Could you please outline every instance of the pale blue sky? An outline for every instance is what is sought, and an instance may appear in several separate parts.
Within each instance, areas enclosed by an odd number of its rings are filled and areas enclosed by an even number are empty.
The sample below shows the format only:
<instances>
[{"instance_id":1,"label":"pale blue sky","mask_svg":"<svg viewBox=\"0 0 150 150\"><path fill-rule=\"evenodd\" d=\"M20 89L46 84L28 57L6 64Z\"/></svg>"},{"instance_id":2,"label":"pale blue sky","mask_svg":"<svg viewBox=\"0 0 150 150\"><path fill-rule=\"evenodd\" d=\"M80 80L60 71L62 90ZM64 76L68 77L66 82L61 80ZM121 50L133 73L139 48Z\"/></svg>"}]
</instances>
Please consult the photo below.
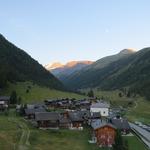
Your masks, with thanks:
<instances>
[{"instance_id":1,"label":"pale blue sky","mask_svg":"<svg viewBox=\"0 0 150 150\"><path fill-rule=\"evenodd\" d=\"M56 61L64 62L72 60L96 60L102 57L116 53L125 48L132 48L139 49L150 46L150 0L0 0L0 32L12 42L27 52L34 58L43 64Z\"/></svg>"}]
</instances>

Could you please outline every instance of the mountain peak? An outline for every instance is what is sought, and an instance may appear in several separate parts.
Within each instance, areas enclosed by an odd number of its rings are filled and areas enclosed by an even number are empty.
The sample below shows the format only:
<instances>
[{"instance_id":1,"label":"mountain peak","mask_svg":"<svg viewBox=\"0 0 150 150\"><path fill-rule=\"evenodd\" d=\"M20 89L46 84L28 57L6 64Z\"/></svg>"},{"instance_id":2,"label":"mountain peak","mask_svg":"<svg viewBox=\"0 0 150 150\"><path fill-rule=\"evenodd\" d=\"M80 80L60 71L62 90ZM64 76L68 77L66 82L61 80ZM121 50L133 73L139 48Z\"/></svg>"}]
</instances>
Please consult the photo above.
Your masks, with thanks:
<instances>
[{"instance_id":1,"label":"mountain peak","mask_svg":"<svg viewBox=\"0 0 150 150\"><path fill-rule=\"evenodd\" d=\"M67 77L73 73L82 69L93 63L92 61L84 60L82 61L70 61L63 65L59 63L55 63L46 65L45 68L48 70L53 74L59 79L62 80Z\"/></svg>"},{"instance_id":2,"label":"mountain peak","mask_svg":"<svg viewBox=\"0 0 150 150\"><path fill-rule=\"evenodd\" d=\"M124 49L119 52L119 54L128 54L135 53L137 51L135 49L127 48L128 49Z\"/></svg>"},{"instance_id":3,"label":"mountain peak","mask_svg":"<svg viewBox=\"0 0 150 150\"><path fill-rule=\"evenodd\" d=\"M67 63L66 64L67 67L71 67L75 66L79 64L89 65L93 63L92 61L88 61L84 60L86 61L71 61Z\"/></svg>"},{"instance_id":4,"label":"mountain peak","mask_svg":"<svg viewBox=\"0 0 150 150\"><path fill-rule=\"evenodd\" d=\"M81 61L70 61L65 64L63 64L59 62L50 63L46 65L45 66L46 69L50 71L51 70L58 69L62 68L60 69L65 68L70 68L74 67L78 65L86 65L84 66L92 64L94 62L86 60L84 61L85 60Z\"/></svg>"},{"instance_id":5,"label":"mountain peak","mask_svg":"<svg viewBox=\"0 0 150 150\"><path fill-rule=\"evenodd\" d=\"M65 66L59 62L53 62L55 63L50 63L46 65L45 66L46 69L49 70L55 69L58 68Z\"/></svg>"}]
</instances>

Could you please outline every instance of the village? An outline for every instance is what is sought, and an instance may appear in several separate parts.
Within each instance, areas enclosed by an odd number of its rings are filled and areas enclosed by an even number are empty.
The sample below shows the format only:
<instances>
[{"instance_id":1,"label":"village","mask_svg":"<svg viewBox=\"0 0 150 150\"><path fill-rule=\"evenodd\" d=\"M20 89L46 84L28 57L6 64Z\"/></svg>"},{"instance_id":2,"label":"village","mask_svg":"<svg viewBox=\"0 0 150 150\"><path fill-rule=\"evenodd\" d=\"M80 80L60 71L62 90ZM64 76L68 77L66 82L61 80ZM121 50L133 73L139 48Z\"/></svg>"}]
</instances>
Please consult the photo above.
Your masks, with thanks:
<instances>
[{"instance_id":1,"label":"village","mask_svg":"<svg viewBox=\"0 0 150 150\"><path fill-rule=\"evenodd\" d=\"M122 136L130 135L134 131L140 137L146 141L149 146L148 137L143 137L135 128L136 124L131 124L127 119L121 115L121 111L124 111L123 108L113 108L109 103L104 100L93 98L84 99L80 100L65 98L67 99L49 99L45 100L41 103L37 103L21 105L16 105L16 113L20 115L34 127L43 130L49 130L47 129L56 130L66 129L71 130L84 130L87 126L90 130L91 138L88 142L92 144L96 144L100 147L111 147L115 142L115 137L117 130L121 131ZM5 110L9 109L9 102L10 96L0 96L0 107L1 111L5 111ZM147 127L147 134L149 137L149 132Z\"/></svg>"},{"instance_id":2,"label":"village","mask_svg":"<svg viewBox=\"0 0 150 150\"><path fill-rule=\"evenodd\" d=\"M124 136L128 135L129 136L134 133L149 149L150 145L149 138L150 140L150 127L139 122L135 122L131 123L126 118L121 115L124 110L126 109L122 108L117 108L113 107L105 100L94 98L88 98L79 100L66 98L67 99L47 99L40 103L36 103L20 105L16 105L16 114L21 116L35 128L37 128L40 130L59 130L63 129L83 131L86 127L90 128L90 132L91 138L87 142L92 143L90 144L95 144L100 147L112 147L115 142L115 137L118 131L120 131L121 135ZM6 113L10 106L10 96L0 96L0 111Z\"/></svg>"}]
</instances>

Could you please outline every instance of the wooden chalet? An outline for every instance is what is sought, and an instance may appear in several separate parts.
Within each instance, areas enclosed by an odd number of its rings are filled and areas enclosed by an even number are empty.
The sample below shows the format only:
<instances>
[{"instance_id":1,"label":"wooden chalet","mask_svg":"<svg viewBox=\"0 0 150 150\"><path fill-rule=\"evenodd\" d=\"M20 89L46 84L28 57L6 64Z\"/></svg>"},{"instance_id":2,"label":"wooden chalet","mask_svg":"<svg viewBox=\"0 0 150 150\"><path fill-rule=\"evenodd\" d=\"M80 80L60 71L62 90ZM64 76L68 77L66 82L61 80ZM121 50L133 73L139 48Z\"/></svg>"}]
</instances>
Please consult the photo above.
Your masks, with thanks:
<instances>
[{"instance_id":1,"label":"wooden chalet","mask_svg":"<svg viewBox=\"0 0 150 150\"><path fill-rule=\"evenodd\" d=\"M71 128L69 129L77 129L82 130L83 129L83 125L84 119L79 111L74 111L76 112L69 112L68 115L71 121Z\"/></svg>"},{"instance_id":2,"label":"wooden chalet","mask_svg":"<svg viewBox=\"0 0 150 150\"><path fill-rule=\"evenodd\" d=\"M61 113L60 112L59 123L59 127L62 128L70 128L71 126L71 121L68 115L68 113L69 112L65 111Z\"/></svg>"},{"instance_id":3,"label":"wooden chalet","mask_svg":"<svg viewBox=\"0 0 150 150\"><path fill-rule=\"evenodd\" d=\"M89 110L90 109L90 105L91 105L90 101L86 100L81 100L79 104L80 105L80 109L85 109Z\"/></svg>"},{"instance_id":4,"label":"wooden chalet","mask_svg":"<svg viewBox=\"0 0 150 150\"><path fill-rule=\"evenodd\" d=\"M42 108L26 108L25 111L25 115L27 119L35 119L35 113L38 112L46 112L46 110L45 109L41 107Z\"/></svg>"},{"instance_id":5,"label":"wooden chalet","mask_svg":"<svg viewBox=\"0 0 150 150\"><path fill-rule=\"evenodd\" d=\"M27 119L35 119L35 113L38 112L46 112L46 106L42 103L37 103L33 104L27 104L26 108L24 109L25 115Z\"/></svg>"},{"instance_id":6,"label":"wooden chalet","mask_svg":"<svg viewBox=\"0 0 150 150\"><path fill-rule=\"evenodd\" d=\"M62 128L71 128L71 120L70 119L63 116L60 116L59 123L59 127Z\"/></svg>"},{"instance_id":7,"label":"wooden chalet","mask_svg":"<svg viewBox=\"0 0 150 150\"><path fill-rule=\"evenodd\" d=\"M35 114L35 120L37 123L39 128L46 128L49 129L47 128L58 129L59 128L59 124L60 114L56 112L38 112L36 113Z\"/></svg>"},{"instance_id":8,"label":"wooden chalet","mask_svg":"<svg viewBox=\"0 0 150 150\"><path fill-rule=\"evenodd\" d=\"M51 100L46 100L44 101L46 106L49 108L53 108L57 107L58 100L53 100L49 99Z\"/></svg>"},{"instance_id":9,"label":"wooden chalet","mask_svg":"<svg viewBox=\"0 0 150 150\"><path fill-rule=\"evenodd\" d=\"M95 143L96 143L101 147L112 147L113 143L114 145L116 131L116 127L109 123L103 122L100 120L96 120L98 121L93 122L91 126L92 126L93 130L92 132L92 136L95 137L92 139L95 139Z\"/></svg>"},{"instance_id":10,"label":"wooden chalet","mask_svg":"<svg viewBox=\"0 0 150 150\"><path fill-rule=\"evenodd\" d=\"M69 109L70 108L70 104L64 101L65 102L58 102L57 104L57 108L64 109Z\"/></svg>"}]
</instances>

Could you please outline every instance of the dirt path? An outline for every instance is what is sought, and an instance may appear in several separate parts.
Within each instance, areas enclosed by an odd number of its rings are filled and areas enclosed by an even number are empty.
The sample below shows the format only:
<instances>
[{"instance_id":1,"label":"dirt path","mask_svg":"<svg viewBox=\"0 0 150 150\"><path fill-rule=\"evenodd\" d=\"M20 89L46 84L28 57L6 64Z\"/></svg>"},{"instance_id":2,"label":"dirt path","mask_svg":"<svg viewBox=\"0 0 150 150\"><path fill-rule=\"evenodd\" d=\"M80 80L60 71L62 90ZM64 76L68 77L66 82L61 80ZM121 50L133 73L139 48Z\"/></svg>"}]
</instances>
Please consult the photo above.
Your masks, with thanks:
<instances>
[{"instance_id":1,"label":"dirt path","mask_svg":"<svg viewBox=\"0 0 150 150\"><path fill-rule=\"evenodd\" d=\"M17 124L17 125L22 131L22 132L19 143L18 142L17 150L28 150L30 145L29 139L30 135L30 131L28 127L24 122L12 117L11 116L8 120Z\"/></svg>"},{"instance_id":2,"label":"dirt path","mask_svg":"<svg viewBox=\"0 0 150 150\"><path fill-rule=\"evenodd\" d=\"M29 141L30 131L26 124L22 122L21 122L20 126L22 130L22 134L19 142L18 149L19 150L27 150L30 145Z\"/></svg>"}]
</instances>

